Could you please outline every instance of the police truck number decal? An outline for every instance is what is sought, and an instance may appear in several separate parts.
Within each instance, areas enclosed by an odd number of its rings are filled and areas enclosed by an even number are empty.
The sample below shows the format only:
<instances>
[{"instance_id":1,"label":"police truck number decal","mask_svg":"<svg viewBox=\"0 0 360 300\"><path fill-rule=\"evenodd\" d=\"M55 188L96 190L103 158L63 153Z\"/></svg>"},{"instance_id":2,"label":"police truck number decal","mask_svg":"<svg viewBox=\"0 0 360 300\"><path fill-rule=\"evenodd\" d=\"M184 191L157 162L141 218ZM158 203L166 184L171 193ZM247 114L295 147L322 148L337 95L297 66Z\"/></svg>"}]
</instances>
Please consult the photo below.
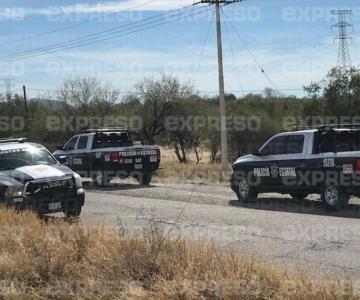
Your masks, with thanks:
<instances>
[{"instance_id":1,"label":"police truck number decal","mask_svg":"<svg viewBox=\"0 0 360 300\"><path fill-rule=\"evenodd\" d=\"M323 167L327 168L331 168L335 167L335 162L334 158L325 158L323 161Z\"/></svg>"}]
</instances>

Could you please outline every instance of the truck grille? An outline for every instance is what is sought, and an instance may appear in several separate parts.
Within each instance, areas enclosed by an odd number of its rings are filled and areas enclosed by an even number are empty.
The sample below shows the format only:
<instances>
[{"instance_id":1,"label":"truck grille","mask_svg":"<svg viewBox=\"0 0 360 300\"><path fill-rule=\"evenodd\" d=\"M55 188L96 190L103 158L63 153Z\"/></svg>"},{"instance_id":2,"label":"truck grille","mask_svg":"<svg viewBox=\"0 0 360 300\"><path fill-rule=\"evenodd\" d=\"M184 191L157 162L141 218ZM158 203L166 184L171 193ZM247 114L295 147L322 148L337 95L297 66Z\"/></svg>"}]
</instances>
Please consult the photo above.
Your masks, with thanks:
<instances>
[{"instance_id":1,"label":"truck grille","mask_svg":"<svg viewBox=\"0 0 360 300\"><path fill-rule=\"evenodd\" d=\"M73 178L69 177L70 178L66 178L59 180L33 181L29 182L26 187L25 193L27 197L33 197L40 198L47 197L51 198L56 195L56 196L60 196L73 195L76 188L75 182Z\"/></svg>"}]
</instances>

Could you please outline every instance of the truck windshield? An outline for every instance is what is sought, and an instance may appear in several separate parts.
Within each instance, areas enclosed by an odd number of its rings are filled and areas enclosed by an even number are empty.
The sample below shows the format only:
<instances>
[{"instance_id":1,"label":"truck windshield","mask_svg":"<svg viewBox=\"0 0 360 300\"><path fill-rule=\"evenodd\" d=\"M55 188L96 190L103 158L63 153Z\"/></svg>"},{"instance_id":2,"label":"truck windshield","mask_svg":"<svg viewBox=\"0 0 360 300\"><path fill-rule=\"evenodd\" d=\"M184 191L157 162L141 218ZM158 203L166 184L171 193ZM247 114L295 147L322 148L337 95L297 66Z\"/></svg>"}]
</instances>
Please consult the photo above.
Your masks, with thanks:
<instances>
[{"instance_id":1,"label":"truck windshield","mask_svg":"<svg viewBox=\"0 0 360 300\"><path fill-rule=\"evenodd\" d=\"M39 165L53 165L57 163L57 162L53 157L46 149L38 147L27 147L29 148L12 149L4 150L0 150L0 171L10 170L26 166Z\"/></svg>"},{"instance_id":2,"label":"truck windshield","mask_svg":"<svg viewBox=\"0 0 360 300\"><path fill-rule=\"evenodd\" d=\"M111 148L124 147L133 146L133 142L128 132L124 131L125 132L109 132L97 133L94 138L94 143L93 147L94 149L105 148Z\"/></svg>"}]
</instances>

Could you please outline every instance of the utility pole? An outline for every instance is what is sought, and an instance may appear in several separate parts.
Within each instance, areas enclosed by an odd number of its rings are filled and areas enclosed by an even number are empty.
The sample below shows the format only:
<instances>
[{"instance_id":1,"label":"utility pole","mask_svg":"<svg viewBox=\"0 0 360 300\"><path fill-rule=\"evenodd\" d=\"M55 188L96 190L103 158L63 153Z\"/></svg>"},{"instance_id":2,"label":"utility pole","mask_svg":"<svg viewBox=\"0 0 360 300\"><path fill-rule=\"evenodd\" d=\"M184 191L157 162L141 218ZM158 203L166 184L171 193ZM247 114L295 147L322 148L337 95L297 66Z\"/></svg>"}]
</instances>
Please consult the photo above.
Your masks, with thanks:
<instances>
[{"instance_id":1,"label":"utility pole","mask_svg":"<svg viewBox=\"0 0 360 300\"><path fill-rule=\"evenodd\" d=\"M332 28L338 28L339 34L335 39L335 40L339 40L338 61L337 63L339 68L344 72L348 69L352 68L351 67L351 59L348 45L347 41L352 38L347 36L347 29L348 27L353 28L353 25L347 22L346 19L349 16L351 16L352 12L351 10L334 10L333 9L332 14L338 16L338 23L332 26Z\"/></svg>"},{"instance_id":2,"label":"utility pole","mask_svg":"<svg viewBox=\"0 0 360 300\"><path fill-rule=\"evenodd\" d=\"M28 113L27 97L26 91L26 87L27 86L23 85L23 92L24 106L26 114Z\"/></svg>"},{"instance_id":3,"label":"utility pole","mask_svg":"<svg viewBox=\"0 0 360 300\"><path fill-rule=\"evenodd\" d=\"M225 173L228 169L228 148L227 137L226 116L225 93L224 75L223 60L222 42L221 29L221 13L220 6L234 3L244 1L242 0L201 0L193 5L202 4L206 4L215 5L216 13L216 22L217 42L218 64L219 88L219 96L220 120L221 142L221 158L223 170Z\"/></svg>"}]
</instances>

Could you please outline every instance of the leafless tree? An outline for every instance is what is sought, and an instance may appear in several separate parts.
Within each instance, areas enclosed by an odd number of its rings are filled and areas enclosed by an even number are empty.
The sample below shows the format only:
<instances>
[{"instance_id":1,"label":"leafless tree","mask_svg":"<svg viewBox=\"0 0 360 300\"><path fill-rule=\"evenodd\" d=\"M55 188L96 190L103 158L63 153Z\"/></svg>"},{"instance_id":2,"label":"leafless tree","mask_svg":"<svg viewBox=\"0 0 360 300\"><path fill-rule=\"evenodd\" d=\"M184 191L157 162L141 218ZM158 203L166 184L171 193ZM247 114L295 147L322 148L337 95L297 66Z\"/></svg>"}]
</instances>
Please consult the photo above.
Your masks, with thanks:
<instances>
[{"instance_id":1,"label":"leafless tree","mask_svg":"<svg viewBox=\"0 0 360 300\"><path fill-rule=\"evenodd\" d=\"M165 117L171 115L176 111L175 107L185 99L189 98L193 93L193 87L188 83L181 83L177 78L170 75L162 75L161 79L147 78L135 86L137 95L143 104L143 115L142 113L144 127L143 131L150 143L154 143L154 138L165 131Z\"/></svg>"},{"instance_id":2,"label":"leafless tree","mask_svg":"<svg viewBox=\"0 0 360 300\"><path fill-rule=\"evenodd\" d=\"M59 91L58 96L59 99L64 101L81 116L85 116L92 113L102 116L108 112L111 108L119 99L119 90L114 88L111 84L93 77L76 77L65 80Z\"/></svg>"}]
</instances>

